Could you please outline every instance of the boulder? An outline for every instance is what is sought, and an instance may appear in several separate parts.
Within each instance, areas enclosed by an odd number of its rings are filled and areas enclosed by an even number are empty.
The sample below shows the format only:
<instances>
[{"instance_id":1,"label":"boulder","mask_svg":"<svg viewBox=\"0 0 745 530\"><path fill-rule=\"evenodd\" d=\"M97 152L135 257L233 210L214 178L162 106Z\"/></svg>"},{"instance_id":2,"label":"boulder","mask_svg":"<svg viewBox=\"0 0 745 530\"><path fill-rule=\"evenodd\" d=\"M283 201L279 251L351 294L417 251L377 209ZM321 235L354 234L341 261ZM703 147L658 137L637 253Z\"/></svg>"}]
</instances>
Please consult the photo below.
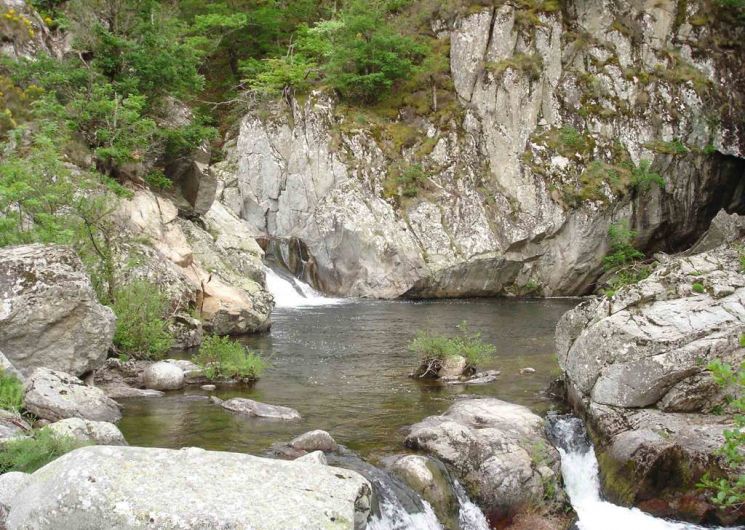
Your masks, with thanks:
<instances>
[{"instance_id":1,"label":"boulder","mask_svg":"<svg viewBox=\"0 0 745 530\"><path fill-rule=\"evenodd\" d=\"M0 344L0 348L15 368L25 372L37 367L44 367L77 375L89 372L102 365L112 344L115 324L115 317L112 310L98 302L90 281L80 260L72 249L64 246L34 244L0 249Z\"/></svg>"},{"instance_id":2,"label":"boulder","mask_svg":"<svg viewBox=\"0 0 745 530\"><path fill-rule=\"evenodd\" d=\"M458 527L457 523L460 507L448 472L442 463L435 459L420 455L397 455L384 460L387 469L400 478L413 490L417 493L432 506L440 521L450 523L448 526Z\"/></svg>"},{"instance_id":3,"label":"boulder","mask_svg":"<svg viewBox=\"0 0 745 530\"><path fill-rule=\"evenodd\" d=\"M306 462L324 465L328 465L325 455L323 451L317 450L319 451L313 451L295 459L295 461Z\"/></svg>"},{"instance_id":4,"label":"boulder","mask_svg":"<svg viewBox=\"0 0 745 530\"><path fill-rule=\"evenodd\" d=\"M44 368L37 368L31 374L24 385L24 403L25 409L40 418L52 421L56 421L68 418L80 418L88 420L116 423L122 416L117 403L111 399L99 388L85 385L80 379L65 373Z\"/></svg>"},{"instance_id":5,"label":"boulder","mask_svg":"<svg viewBox=\"0 0 745 530\"><path fill-rule=\"evenodd\" d=\"M22 382L24 381L24 377L22 373L14 367L4 354L0 350L0 369L3 373L11 375L18 379Z\"/></svg>"},{"instance_id":6,"label":"boulder","mask_svg":"<svg viewBox=\"0 0 745 530\"><path fill-rule=\"evenodd\" d=\"M169 362L161 361L149 365L143 372L143 383L146 388L154 390L175 390L183 388L184 384L184 371L177 365Z\"/></svg>"},{"instance_id":7,"label":"boulder","mask_svg":"<svg viewBox=\"0 0 745 530\"><path fill-rule=\"evenodd\" d=\"M7 516L11 503L15 496L29 484L31 475L26 473L18 472L8 472L0 475L0 528L6 528L5 524Z\"/></svg>"},{"instance_id":8,"label":"boulder","mask_svg":"<svg viewBox=\"0 0 745 530\"><path fill-rule=\"evenodd\" d=\"M31 427L19 414L0 409L0 444L6 441L21 438L26 438L31 432Z\"/></svg>"},{"instance_id":9,"label":"boulder","mask_svg":"<svg viewBox=\"0 0 745 530\"><path fill-rule=\"evenodd\" d=\"M301 419L299 412L291 408L287 407L267 404L244 398L234 398L224 401L214 396L209 399L214 403L219 405L227 410L253 417L276 420L292 421Z\"/></svg>"},{"instance_id":10,"label":"boulder","mask_svg":"<svg viewBox=\"0 0 745 530\"><path fill-rule=\"evenodd\" d=\"M300 435L292 440L289 444L293 449L301 450L309 452L319 451L326 452L331 452L337 450L337 445L335 441L328 432L321 430L315 430Z\"/></svg>"},{"instance_id":11,"label":"boulder","mask_svg":"<svg viewBox=\"0 0 745 530\"><path fill-rule=\"evenodd\" d=\"M316 529L363 530L370 512L371 485L354 471L301 462L290 462L260 458L244 454L208 451L192 448L178 450L147 448L91 446L68 453L33 474L28 484L12 501L7 521L8 529L33 528L40 530L77 530L85 528L116 528L122 530L165 528L196 530L208 528L251 528L257 530Z\"/></svg>"},{"instance_id":12,"label":"boulder","mask_svg":"<svg viewBox=\"0 0 745 530\"><path fill-rule=\"evenodd\" d=\"M726 391L718 386L706 368L710 362L718 359L736 366L745 361L745 350L739 343L745 330L745 276L741 272L739 252L731 243L699 252L670 257L658 254L658 265L652 274L641 282L619 289L613 297L589 299L561 317L556 330L556 351L565 376L568 396L578 412L585 417L595 440L604 488L613 501L638 506L659 516L697 522L729 524L745 520L737 515L717 509L697 485L706 472L717 477L728 471L722 469L718 451L724 440L723 432L733 426L729 414L712 414L720 409L727 413ZM720 239L739 232L740 218L721 214L701 248L708 248L718 230ZM693 283L703 284L704 293L692 290Z\"/></svg>"},{"instance_id":13,"label":"boulder","mask_svg":"<svg viewBox=\"0 0 745 530\"><path fill-rule=\"evenodd\" d=\"M57 435L70 437L82 442L91 442L98 445L128 445L120 430L114 424L106 422L86 420L79 418L68 418L50 424L43 428L53 431Z\"/></svg>"},{"instance_id":14,"label":"boulder","mask_svg":"<svg viewBox=\"0 0 745 530\"><path fill-rule=\"evenodd\" d=\"M443 415L429 417L411 427L405 442L407 447L424 451L435 456L447 465L488 517L494 521L510 516L535 502L541 502L552 493L560 491L559 455L545 437L543 420L525 407L508 403L497 399L463 399L453 404ZM561 499L549 499L548 505L556 505Z\"/></svg>"}]
</instances>

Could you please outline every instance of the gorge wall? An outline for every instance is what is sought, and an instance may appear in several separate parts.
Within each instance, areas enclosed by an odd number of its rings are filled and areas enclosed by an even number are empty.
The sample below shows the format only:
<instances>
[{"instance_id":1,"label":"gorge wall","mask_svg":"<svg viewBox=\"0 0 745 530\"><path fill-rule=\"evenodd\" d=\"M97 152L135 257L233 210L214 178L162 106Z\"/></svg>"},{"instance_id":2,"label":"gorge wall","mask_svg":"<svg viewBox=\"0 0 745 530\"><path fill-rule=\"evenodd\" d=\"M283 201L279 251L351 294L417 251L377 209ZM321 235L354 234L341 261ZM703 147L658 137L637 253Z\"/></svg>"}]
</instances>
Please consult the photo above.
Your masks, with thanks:
<instances>
[{"instance_id":1,"label":"gorge wall","mask_svg":"<svg viewBox=\"0 0 745 530\"><path fill-rule=\"evenodd\" d=\"M637 233L636 244L646 252L680 250L695 241L719 209L745 212L745 57L741 49L743 27L720 21L704 2L582 0L565 3L561 9L535 8L531 2L508 2L495 7L471 6L467 12L431 23L448 65L428 90L403 95L386 107L350 108L325 91L254 104L226 148L226 159L211 168L220 181L217 195L227 208L247 221L252 233L276 242L280 259L320 290L338 295L384 297L433 297L517 294L563 295L588 293L601 274L610 224L625 219ZM645 169L663 176L665 188L643 181Z\"/></svg>"}]
</instances>

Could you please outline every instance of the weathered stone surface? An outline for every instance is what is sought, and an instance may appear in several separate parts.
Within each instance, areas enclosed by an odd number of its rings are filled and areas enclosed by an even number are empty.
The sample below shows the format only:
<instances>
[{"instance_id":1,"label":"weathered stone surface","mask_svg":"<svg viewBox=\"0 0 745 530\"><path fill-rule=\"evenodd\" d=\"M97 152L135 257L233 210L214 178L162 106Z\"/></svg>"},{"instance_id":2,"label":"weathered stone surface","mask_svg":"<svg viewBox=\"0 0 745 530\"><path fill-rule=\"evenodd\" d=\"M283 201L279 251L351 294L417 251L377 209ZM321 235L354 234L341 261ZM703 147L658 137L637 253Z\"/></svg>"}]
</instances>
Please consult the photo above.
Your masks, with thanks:
<instances>
[{"instance_id":1,"label":"weathered stone surface","mask_svg":"<svg viewBox=\"0 0 745 530\"><path fill-rule=\"evenodd\" d=\"M24 245L0 249L0 348L16 369L26 371L38 367L45 367L79 375L89 372L102 364L112 343L115 319L111 309L98 303L93 289L80 260L71 248L57 245Z\"/></svg>"},{"instance_id":2,"label":"weathered stone surface","mask_svg":"<svg viewBox=\"0 0 745 530\"><path fill-rule=\"evenodd\" d=\"M221 203L248 222L252 232L274 240L301 240L307 253L301 267L289 268L324 291L342 295L435 297L495 294L582 294L591 290L602 273L609 225L625 219L638 234L636 243L648 252L680 248L703 233L718 208L745 212L740 186L745 142L739 117L745 107L742 89L743 53L723 53L701 44L722 36L720 27L690 23L706 8L701 2L637 4L603 1L574 3L561 10L532 13L536 19L525 25L521 6L509 4L471 9L450 20L433 23L443 46L449 46L449 78L426 94L420 92L392 118L369 122L339 104L330 92L314 92L300 101L286 98L274 105L263 104L245 116L226 160L215 166ZM637 167L646 159L666 181L664 188L635 189L629 175L616 176L613 167ZM407 171L417 181L407 197L398 176ZM588 35L588 43L577 44L574 34ZM728 41L739 42L740 37L726 31ZM681 51L674 61L669 54L671 47ZM685 153L673 154L677 141ZM707 116L718 116L717 126Z\"/></svg>"},{"instance_id":3,"label":"weathered stone surface","mask_svg":"<svg viewBox=\"0 0 745 530\"><path fill-rule=\"evenodd\" d=\"M40 418L52 421L56 421L68 418L80 418L88 420L116 423L121 417L121 413L117 404L105 395L101 389L95 387L87 386L77 378L68 374L43 368L37 368L30 375L24 385L24 408Z\"/></svg>"},{"instance_id":4,"label":"weathered stone surface","mask_svg":"<svg viewBox=\"0 0 745 530\"><path fill-rule=\"evenodd\" d=\"M386 459L384 463L389 470L404 481L410 488L416 492L433 507L440 521L449 525L457 527L459 504L446 468L437 460L421 455L397 455Z\"/></svg>"},{"instance_id":5,"label":"weathered stone surface","mask_svg":"<svg viewBox=\"0 0 745 530\"><path fill-rule=\"evenodd\" d=\"M0 443L10 440L27 437L31 432L31 426L17 413L12 412L0 409Z\"/></svg>"},{"instance_id":6,"label":"weathered stone surface","mask_svg":"<svg viewBox=\"0 0 745 530\"><path fill-rule=\"evenodd\" d=\"M312 463L324 465L328 465L324 452L320 450L318 450L306 454L295 459L296 461Z\"/></svg>"},{"instance_id":7,"label":"weathered stone surface","mask_svg":"<svg viewBox=\"0 0 745 530\"><path fill-rule=\"evenodd\" d=\"M147 448L97 446L82 448L67 454L33 474L27 487L13 499L7 522L9 530L28 528L56 530L79 530L85 528L115 528L126 530L153 528L178 528L188 530L215 528L253 529L258 530L315 529L363 530L369 513L371 485L355 472L308 463L265 459L243 454L214 452L193 448L178 450Z\"/></svg>"},{"instance_id":8,"label":"weathered stone surface","mask_svg":"<svg viewBox=\"0 0 745 530\"><path fill-rule=\"evenodd\" d=\"M0 350L0 369L5 373L14 376L22 382L25 378L22 373L13 366L13 365Z\"/></svg>"},{"instance_id":9,"label":"weathered stone surface","mask_svg":"<svg viewBox=\"0 0 745 530\"><path fill-rule=\"evenodd\" d=\"M288 407L267 404L244 398L234 398L224 401L214 396L209 399L214 403L230 411L253 417L276 420L292 421L293 420L300 420L301 416L298 411Z\"/></svg>"},{"instance_id":10,"label":"weathered stone surface","mask_svg":"<svg viewBox=\"0 0 745 530\"><path fill-rule=\"evenodd\" d=\"M307 451L310 452L318 451L327 452L335 451L337 449L337 445L334 439L328 432L321 430L314 430L300 435L292 440L289 444L294 449Z\"/></svg>"},{"instance_id":11,"label":"weathered stone surface","mask_svg":"<svg viewBox=\"0 0 745 530\"><path fill-rule=\"evenodd\" d=\"M122 433L114 424L101 421L92 421L79 418L69 418L52 423L43 428L50 430L59 436L67 436L83 442L92 442L98 445L111 445L115 446L128 445Z\"/></svg>"},{"instance_id":12,"label":"weathered stone surface","mask_svg":"<svg viewBox=\"0 0 745 530\"><path fill-rule=\"evenodd\" d=\"M525 506L544 498L546 485L552 483L558 492L559 468L559 455L546 438L542 419L526 408L495 399L466 399L455 402L442 416L432 416L412 426L405 442L408 447L431 453L449 466L477 503L496 520L519 511Z\"/></svg>"},{"instance_id":13,"label":"weathered stone surface","mask_svg":"<svg viewBox=\"0 0 745 530\"><path fill-rule=\"evenodd\" d=\"M178 365L163 361L148 365L143 374L143 383L146 388L156 390L176 390L184 387L184 371Z\"/></svg>"},{"instance_id":14,"label":"weathered stone surface","mask_svg":"<svg viewBox=\"0 0 745 530\"><path fill-rule=\"evenodd\" d=\"M708 414L718 407L727 408L723 398L727 392L716 384L706 367L712 360L721 360L736 366L745 361L745 350L740 345L740 337L745 331L745 277L741 272L738 252L731 243L702 252L671 257L659 255L657 268L647 279L621 289L610 299L590 299L565 314L557 324L556 349L568 386L570 399L587 420L596 439L605 491L616 501L636 505L659 516L730 525L737 521L737 514L718 510L696 485L707 472L719 475L722 471L718 451L724 440L723 431L733 426L729 415ZM716 224L733 221L732 217L720 215ZM704 285L703 294L692 289L694 282Z\"/></svg>"},{"instance_id":15,"label":"weathered stone surface","mask_svg":"<svg viewBox=\"0 0 745 530\"><path fill-rule=\"evenodd\" d=\"M31 475L26 473L18 472L8 472L0 475L0 527L5 528L5 524L10 505L15 496L29 484Z\"/></svg>"}]
</instances>

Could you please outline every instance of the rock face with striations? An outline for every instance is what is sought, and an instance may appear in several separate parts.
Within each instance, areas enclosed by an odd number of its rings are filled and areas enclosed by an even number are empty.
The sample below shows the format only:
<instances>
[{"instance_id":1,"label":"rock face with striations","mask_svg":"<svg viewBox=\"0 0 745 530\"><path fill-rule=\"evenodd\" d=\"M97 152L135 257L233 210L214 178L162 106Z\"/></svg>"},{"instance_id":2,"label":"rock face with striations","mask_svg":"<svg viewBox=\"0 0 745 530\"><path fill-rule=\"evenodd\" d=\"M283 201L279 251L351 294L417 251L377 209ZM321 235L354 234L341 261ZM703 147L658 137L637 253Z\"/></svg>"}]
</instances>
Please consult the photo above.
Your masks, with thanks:
<instances>
[{"instance_id":1,"label":"rock face with striations","mask_svg":"<svg viewBox=\"0 0 745 530\"><path fill-rule=\"evenodd\" d=\"M742 30L717 23L694 23L708 12L705 2L627 2L602 0L572 3L557 11L507 3L432 22L450 61L448 82L406 96L411 102L381 117L350 113L329 93L317 92L302 100L283 101L245 116L225 160L212 168L220 180L217 197L227 208L247 221L252 233L288 242L278 258L323 291L345 295L393 297L405 294L413 297L541 293L548 295L587 293L601 274L610 223L626 219L638 233L637 244L647 252L679 250L701 234L718 209L745 211L740 185L745 151L743 53L731 53L706 44L713 41L742 42ZM664 188L637 182L647 161L666 181ZM403 189L405 177L415 182L415 190Z\"/></svg>"},{"instance_id":2,"label":"rock face with striations","mask_svg":"<svg viewBox=\"0 0 745 530\"><path fill-rule=\"evenodd\" d=\"M466 399L457 401L443 415L429 417L411 427L405 442L407 447L425 451L437 457L449 467L492 522L510 517L537 502L541 502L549 496L549 491L559 492L559 456L544 434L544 421L525 407L508 403L497 399ZM547 499L548 506L561 502L560 499Z\"/></svg>"},{"instance_id":3,"label":"rock face with striations","mask_svg":"<svg viewBox=\"0 0 745 530\"><path fill-rule=\"evenodd\" d=\"M745 275L741 273L740 255L731 243L704 252L672 258L659 255L660 263L650 277L636 284L622 288L610 299L597 298L586 301L564 315L557 326L556 346L560 364L568 382L570 398L587 419L597 439L601 470L607 491L618 501L636 504L661 516L672 516L694 521L732 523L732 514L719 513L695 485L706 471L719 472L718 448L723 444L723 430L732 427L728 415L707 414L723 403L723 393L705 367L715 359L738 366L745 358L739 339L745 332Z\"/></svg>"},{"instance_id":4,"label":"rock face with striations","mask_svg":"<svg viewBox=\"0 0 745 530\"><path fill-rule=\"evenodd\" d=\"M16 369L27 371L37 367L45 367L78 375L94 370L104 362L114 334L115 317L111 309L100 304L80 260L70 247L37 244L0 248L0 349Z\"/></svg>"},{"instance_id":5,"label":"rock face with striations","mask_svg":"<svg viewBox=\"0 0 745 530\"><path fill-rule=\"evenodd\" d=\"M86 447L67 454L34 473L25 485L9 502L7 529L35 528L39 530L77 530L85 528L114 528L125 530L156 528L177 528L187 530L222 528L265 530L303 529L334 530L363 530L370 512L371 485L356 472L311 463L279 461L234 453L206 451L194 448L178 450L125 447Z\"/></svg>"}]
</instances>

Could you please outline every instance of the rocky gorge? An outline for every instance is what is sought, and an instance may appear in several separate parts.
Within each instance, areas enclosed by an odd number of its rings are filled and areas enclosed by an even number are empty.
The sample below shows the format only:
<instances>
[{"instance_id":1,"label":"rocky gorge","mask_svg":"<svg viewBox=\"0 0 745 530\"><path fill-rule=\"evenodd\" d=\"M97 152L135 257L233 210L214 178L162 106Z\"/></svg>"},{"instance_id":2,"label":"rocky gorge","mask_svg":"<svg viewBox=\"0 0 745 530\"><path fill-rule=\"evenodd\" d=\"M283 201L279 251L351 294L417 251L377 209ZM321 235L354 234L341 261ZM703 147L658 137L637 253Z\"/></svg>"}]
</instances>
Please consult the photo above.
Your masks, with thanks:
<instances>
[{"instance_id":1,"label":"rocky gorge","mask_svg":"<svg viewBox=\"0 0 745 530\"><path fill-rule=\"evenodd\" d=\"M10 390L1 394L0 433L0 527L11 529L158 528L568 530L732 527L745 523L742 503L719 501L704 481L742 478L742 464L721 449L737 432L739 392L717 381L716 362L736 370L745 360L745 60L741 19L718 18L723 6L700 0L623 3L609 0L538 2L521 0L391 8L390 16L420 10L433 53L424 85L401 84L386 98L360 105L324 83L265 96L245 85L214 139L174 155L166 148L148 159L141 141L126 163L103 157L113 146L87 146L78 130L46 185L52 189L65 174L81 178L91 167L105 175L104 185L67 192L64 203L41 213L14 186L20 165L0 165L0 229L17 216L20 236L0 237L0 375ZM88 69L99 67L94 52L80 50L80 19L56 23L39 3L0 0L0 54L11 61L78 56ZM474 335L496 345L480 371L462 356L448 356L430 379L406 376L418 363L407 349L417 329L447 329L468 319ZM161 351L123 349L117 297L133 286L156 292L163 309L153 325L170 338ZM33 229L77 207L79 197L107 203L100 218L83 209L80 222L58 239ZM154 128L200 127L197 105L167 97ZM257 351L259 369L245 374L207 352L211 344L236 345L241 362ZM609 268L616 227L625 227L634 258ZM47 445L36 466L13 470L24 440ZM39 129L7 136L0 120L3 152L12 153ZM0 62L0 99L8 108L15 75ZM107 119L138 106L115 95ZM612 285L614 275L637 269L645 273ZM149 312L144 294L129 310ZM308 31L322 35L331 19ZM35 98L33 84L17 98Z\"/></svg>"}]
</instances>

